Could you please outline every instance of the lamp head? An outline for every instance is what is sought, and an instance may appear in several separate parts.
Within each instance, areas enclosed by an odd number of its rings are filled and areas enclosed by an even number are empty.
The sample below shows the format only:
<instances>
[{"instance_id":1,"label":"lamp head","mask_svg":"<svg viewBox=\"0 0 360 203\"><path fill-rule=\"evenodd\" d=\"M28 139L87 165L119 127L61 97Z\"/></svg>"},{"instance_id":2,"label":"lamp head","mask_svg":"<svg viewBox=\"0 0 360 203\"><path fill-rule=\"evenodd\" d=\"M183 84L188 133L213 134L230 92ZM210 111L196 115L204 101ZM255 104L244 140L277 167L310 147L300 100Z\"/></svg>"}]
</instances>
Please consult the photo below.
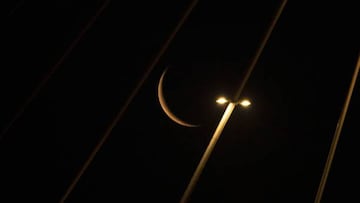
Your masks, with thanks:
<instances>
[{"instance_id":1,"label":"lamp head","mask_svg":"<svg viewBox=\"0 0 360 203\"><path fill-rule=\"evenodd\" d=\"M252 104L251 103L249 99L244 99L240 100L237 102L233 102L229 100L224 97L220 97L215 101L219 104L224 104L229 102L239 104L243 107L247 108L248 107Z\"/></svg>"}]
</instances>

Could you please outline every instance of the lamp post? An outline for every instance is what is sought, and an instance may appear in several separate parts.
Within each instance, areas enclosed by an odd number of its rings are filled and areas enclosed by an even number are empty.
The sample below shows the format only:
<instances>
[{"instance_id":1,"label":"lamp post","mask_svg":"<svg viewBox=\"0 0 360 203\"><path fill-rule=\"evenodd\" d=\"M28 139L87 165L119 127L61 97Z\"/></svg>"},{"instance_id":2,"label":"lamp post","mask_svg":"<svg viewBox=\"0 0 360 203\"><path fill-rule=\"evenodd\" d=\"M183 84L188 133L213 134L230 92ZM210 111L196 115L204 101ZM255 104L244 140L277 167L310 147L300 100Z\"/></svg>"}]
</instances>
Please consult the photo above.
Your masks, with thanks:
<instances>
[{"instance_id":1,"label":"lamp post","mask_svg":"<svg viewBox=\"0 0 360 203\"><path fill-rule=\"evenodd\" d=\"M240 104L241 106L246 107L250 106L251 104L250 100L245 99L240 101L234 102L228 101L225 97L221 97L216 100L216 102L220 104L224 104L227 103L227 107L210 141L192 177L180 201L180 203L187 203L189 199L191 194L193 191L208 160L220 136L236 105Z\"/></svg>"},{"instance_id":2,"label":"lamp post","mask_svg":"<svg viewBox=\"0 0 360 203\"><path fill-rule=\"evenodd\" d=\"M252 103L248 100L244 100L235 102L230 101L223 97L217 100L217 103L223 104L228 103L225 111L212 137L210 142L205 151L186 189L179 203L187 203L192 192L212 151L222 131L228 120L236 105L239 104L246 108ZM235 95L235 101L239 98L258 60L279 18L288 0L282 0L280 5L263 39L262 40L260 45L257 50L255 55L252 59L249 67L247 71L243 80L242 80L239 88Z\"/></svg>"}]
</instances>

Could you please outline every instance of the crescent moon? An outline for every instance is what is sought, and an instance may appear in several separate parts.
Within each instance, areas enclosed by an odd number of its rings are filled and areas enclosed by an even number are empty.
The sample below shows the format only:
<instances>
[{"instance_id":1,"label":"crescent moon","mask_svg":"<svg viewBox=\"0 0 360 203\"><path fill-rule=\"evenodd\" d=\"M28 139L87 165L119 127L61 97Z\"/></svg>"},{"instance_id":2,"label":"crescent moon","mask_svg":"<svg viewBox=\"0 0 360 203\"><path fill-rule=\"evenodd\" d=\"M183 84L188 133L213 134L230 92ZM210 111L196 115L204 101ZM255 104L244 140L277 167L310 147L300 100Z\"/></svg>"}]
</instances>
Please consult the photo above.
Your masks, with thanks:
<instances>
[{"instance_id":1,"label":"crescent moon","mask_svg":"<svg viewBox=\"0 0 360 203\"><path fill-rule=\"evenodd\" d=\"M184 121L179 118L172 113L167 104L164 97L163 92L163 82L165 74L167 70L168 69L165 69L160 78L158 85L158 97L160 105L162 109L171 120L180 125L187 127L197 127L198 125L191 124Z\"/></svg>"}]
</instances>

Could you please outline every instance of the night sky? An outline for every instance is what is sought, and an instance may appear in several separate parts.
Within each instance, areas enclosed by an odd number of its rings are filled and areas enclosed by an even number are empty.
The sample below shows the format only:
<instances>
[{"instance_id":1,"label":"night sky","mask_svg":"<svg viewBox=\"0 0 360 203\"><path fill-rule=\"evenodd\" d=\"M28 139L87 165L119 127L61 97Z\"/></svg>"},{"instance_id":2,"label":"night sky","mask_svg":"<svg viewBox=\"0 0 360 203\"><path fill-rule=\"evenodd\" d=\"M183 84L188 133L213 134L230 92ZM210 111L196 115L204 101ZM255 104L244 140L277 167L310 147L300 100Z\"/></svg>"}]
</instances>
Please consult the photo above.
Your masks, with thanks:
<instances>
[{"instance_id":1,"label":"night sky","mask_svg":"<svg viewBox=\"0 0 360 203\"><path fill-rule=\"evenodd\" d=\"M106 0L82 1L61 0L55 1L35 1L19 0L6 2L2 8L2 35L1 42L2 56L0 72L1 81L0 130L4 129L42 81L46 81L22 113L0 140L0 202L59 202L87 158L125 103L192 1L110 1L93 22L95 16ZM357 2L333 2L289 1L280 17L264 50L241 95L250 99L253 105L247 109L236 107L219 140L192 195L192 203L310 203L314 200L329 149L357 61L360 45L359 19ZM233 97L281 1L199 1L145 81L106 141L65 202L159 202L170 203L179 201L225 109L215 102L218 96ZM355 87L322 200L323 203L359 202L358 143L360 112L360 88L358 82ZM169 119L160 107L157 95L157 87L160 76L167 67L167 73L164 79L164 94L169 107L175 115L188 122L201 125L194 128L181 126Z\"/></svg>"}]
</instances>

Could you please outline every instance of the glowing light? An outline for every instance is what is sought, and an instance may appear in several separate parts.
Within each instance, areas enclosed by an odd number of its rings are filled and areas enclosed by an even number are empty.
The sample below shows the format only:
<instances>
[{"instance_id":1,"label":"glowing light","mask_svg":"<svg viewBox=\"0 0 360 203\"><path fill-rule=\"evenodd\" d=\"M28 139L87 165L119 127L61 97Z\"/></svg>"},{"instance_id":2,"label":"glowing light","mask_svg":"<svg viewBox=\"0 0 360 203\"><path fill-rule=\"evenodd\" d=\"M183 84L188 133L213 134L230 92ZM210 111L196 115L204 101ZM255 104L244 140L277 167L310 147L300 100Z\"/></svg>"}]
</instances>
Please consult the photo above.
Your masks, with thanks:
<instances>
[{"instance_id":1,"label":"glowing light","mask_svg":"<svg viewBox=\"0 0 360 203\"><path fill-rule=\"evenodd\" d=\"M245 99L241 101L240 104L241 106L246 107L247 107L251 105L251 102L247 99Z\"/></svg>"},{"instance_id":2,"label":"glowing light","mask_svg":"<svg viewBox=\"0 0 360 203\"><path fill-rule=\"evenodd\" d=\"M216 102L220 104L224 104L228 102L228 101L225 97L221 97L217 99Z\"/></svg>"}]
</instances>

